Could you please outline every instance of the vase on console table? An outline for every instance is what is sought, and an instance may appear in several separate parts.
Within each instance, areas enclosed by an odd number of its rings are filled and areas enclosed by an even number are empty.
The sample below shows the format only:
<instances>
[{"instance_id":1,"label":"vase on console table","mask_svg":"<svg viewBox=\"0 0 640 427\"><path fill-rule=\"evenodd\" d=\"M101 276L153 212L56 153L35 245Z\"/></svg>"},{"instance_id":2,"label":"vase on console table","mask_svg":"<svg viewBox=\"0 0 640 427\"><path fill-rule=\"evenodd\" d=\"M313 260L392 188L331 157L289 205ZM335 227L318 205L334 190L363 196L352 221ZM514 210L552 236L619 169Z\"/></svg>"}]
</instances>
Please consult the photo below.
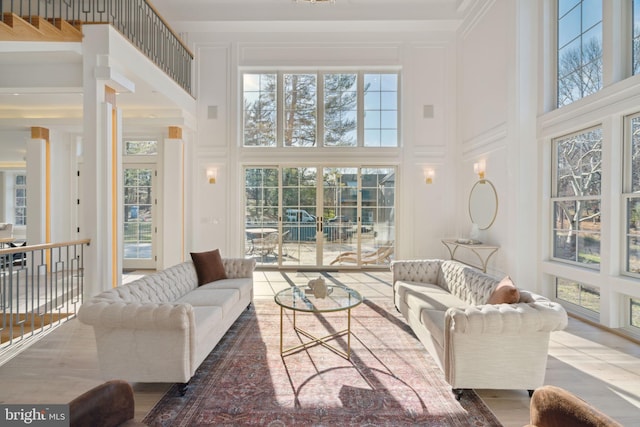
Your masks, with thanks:
<instances>
[{"instance_id":1,"label":"vase on console table","mask_svg":"<svg viewBox=\"0 0 640 427\"><path fill-rule=\"evenodd\" d=\"M479 228L477 224L476 223L472 223L471 229L470 232L470 239L475 242L478 242L479 240Z\"/></svg>"}]
</instances>

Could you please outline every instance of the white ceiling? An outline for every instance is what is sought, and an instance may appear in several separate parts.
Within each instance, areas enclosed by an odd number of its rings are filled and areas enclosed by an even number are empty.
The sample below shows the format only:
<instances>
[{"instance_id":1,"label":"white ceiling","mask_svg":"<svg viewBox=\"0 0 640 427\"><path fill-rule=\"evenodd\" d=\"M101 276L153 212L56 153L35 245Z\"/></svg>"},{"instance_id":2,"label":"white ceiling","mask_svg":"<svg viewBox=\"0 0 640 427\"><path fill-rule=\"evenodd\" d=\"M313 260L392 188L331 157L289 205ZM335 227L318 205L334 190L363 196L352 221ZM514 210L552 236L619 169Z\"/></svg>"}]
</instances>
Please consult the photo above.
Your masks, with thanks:
<instances>
[{"instance_id":1,"label":"white ceiling","mask_svg":"<svg viewBox=\"0 0 640 427\"><path fill-rule=\"evenodd\" d=\"M465 9L471 0L337 0L333 3L326 2L320 3L297 2L293 0L152 0L153 5L169 23L183 21L193 22L198 21L258 21L323 20L331 21L352 20L358 21L367 20L443 20L460 19Z\"/></svg>"}]
</instances>

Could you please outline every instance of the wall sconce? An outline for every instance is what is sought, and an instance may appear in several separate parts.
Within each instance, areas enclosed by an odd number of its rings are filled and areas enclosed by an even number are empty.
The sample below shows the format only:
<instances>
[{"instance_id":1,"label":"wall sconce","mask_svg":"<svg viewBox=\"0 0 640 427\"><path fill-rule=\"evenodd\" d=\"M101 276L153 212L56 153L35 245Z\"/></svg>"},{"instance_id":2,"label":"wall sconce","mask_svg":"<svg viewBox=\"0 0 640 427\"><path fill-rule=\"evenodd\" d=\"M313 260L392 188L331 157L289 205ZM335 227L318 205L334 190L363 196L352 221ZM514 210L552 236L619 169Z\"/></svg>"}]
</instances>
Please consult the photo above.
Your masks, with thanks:
<instances>
[{"instance_id":1,"label":"wall sconce","mask_svg":"<svg viewBox=\"0 0 640 427\"><path fill-rule=\"evenodd\" d=\"M208 168L206 172L207 177L209 185L210 184L214 184L216 183L217 173L217 169L215 168Z\"/></svg>"},{"instance_id":2,"label":"wall sconce","mask_svg":"<svg viewBox=\"0 0 640 427\"><path fill-rule=\"evenodd\" d=\"M435 171L432 169L426 169L424 170L425 182L427 184L431 184L433 183L433 179L435 175Z\"/></svg>"},{"instance_id":3,"label":"wall sconce","mask_svg":"<svg viewBox=\"0 0 640 427\"><path fill-rule=\"evenodd\" d=\"M485 176L486 168L486 164L484 160L477 161L479 162L474 163L474 171L478 176L480 180L484 180Z\"/></svg>"}]
</instances>

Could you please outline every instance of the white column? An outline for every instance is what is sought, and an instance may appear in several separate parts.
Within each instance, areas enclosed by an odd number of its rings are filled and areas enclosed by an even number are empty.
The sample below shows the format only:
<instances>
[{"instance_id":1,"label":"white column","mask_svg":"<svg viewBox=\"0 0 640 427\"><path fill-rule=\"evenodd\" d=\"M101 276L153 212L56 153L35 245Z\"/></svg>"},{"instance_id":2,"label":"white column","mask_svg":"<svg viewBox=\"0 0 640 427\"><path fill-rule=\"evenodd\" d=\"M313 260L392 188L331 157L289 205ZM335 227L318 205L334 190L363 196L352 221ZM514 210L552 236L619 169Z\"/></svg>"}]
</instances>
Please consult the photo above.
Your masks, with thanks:
<instances>
[{"instance_id":1,"label":"white column","mask_svg":"<svg viewBox=\"0 0 640 427\"><path fill-rule=\"evenodd\" d=\"M27 241L29 245L41 244L46 243L46 141L43 139L29 139L27 142L27 207Z\"/></svg>"},{"instance_id":2,"label":"white column","mask_svg":"<svg viewBox=\"0 0 640 427\"><path fill-rule=\"evenodd\" d=\"M121 169L121 156L118 144L121 138L122 118L120 113L114 114L114 101L108 103L107 90L134 87L127 81L114 81L115 76L125 79L111 66L109 52L110 26L93 25L85 27L83 43L83 115L83 171L79 213L80 219L80 237L87 237L91 239L90 245L85 251L85 286L84 297L88 298L102 291L121 284L122 251L117 246L121 245L120 231L122 226L121 214L117 208L121 190L121 177L117 174Z\"/></svg>"},{"instance_id":3,"label":"white column","mask_svg":"<svg viewBox=\"0 0 640 427\"><path fill-rule=\"evenodd\" d=\"M6 220L8 216L7 211L7 205L6 201L11 193L7 191L7 185L6 174L4 171L0 171L0 194L4 195L0 199L0 222L10 222Z\"/></svg>"},{"instance_id":4,"label":"white column","mask_svg":"<svg viewBox=\"0 0 640 427\"><path fill-rule=\"evenodd\" d=\"M162 220L162 256L157 269L166 268L184 261L185 256L184 239L185 232L184 227L184 189L185 185L184 166L184 139L167 138L164 142L164 149L162 173L163 181L162 209L163 213Z\"/></svg>"}]
</instances>

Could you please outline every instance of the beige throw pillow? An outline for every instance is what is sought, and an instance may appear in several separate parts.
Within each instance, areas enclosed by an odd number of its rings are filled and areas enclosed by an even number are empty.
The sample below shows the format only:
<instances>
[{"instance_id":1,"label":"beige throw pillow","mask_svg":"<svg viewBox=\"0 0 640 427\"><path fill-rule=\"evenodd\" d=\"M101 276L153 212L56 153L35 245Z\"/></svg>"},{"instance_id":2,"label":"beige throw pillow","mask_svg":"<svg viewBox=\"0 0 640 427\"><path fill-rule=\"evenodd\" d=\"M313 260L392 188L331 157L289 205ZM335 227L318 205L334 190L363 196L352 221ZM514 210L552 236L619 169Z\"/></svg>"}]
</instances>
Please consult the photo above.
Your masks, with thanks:
<instances>
[{"instance_id":1,"label":"beige throw pillow","mask_svg":"<svg viewBox=\"0 0 640 427\"><path fill-rule=\"evenodd\" d=\"M520 300L520 295L517 287L513 283L510 277L507 276L501 280L488 299L487 304L511 304L516 303Z\"/></svg>"}]
</instances>

